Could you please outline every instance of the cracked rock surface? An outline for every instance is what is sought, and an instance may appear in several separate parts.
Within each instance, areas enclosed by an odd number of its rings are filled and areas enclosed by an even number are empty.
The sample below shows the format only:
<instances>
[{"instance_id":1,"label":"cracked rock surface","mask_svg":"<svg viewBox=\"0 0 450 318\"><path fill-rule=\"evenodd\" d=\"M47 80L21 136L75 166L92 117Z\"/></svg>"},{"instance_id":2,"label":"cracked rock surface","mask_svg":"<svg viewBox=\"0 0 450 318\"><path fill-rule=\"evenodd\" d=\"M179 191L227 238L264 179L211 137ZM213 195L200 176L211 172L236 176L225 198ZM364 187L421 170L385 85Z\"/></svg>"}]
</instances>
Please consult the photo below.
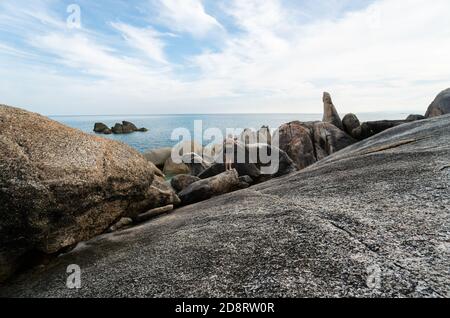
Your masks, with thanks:
<instances>
[{"instance_id":1,"label":"cracked rock surface","mask_svg":"<svg viewBox=\"0 0 450 318\"><path fill-rule=\"evenodd\" d=\"M77 297L107 296L112 297L212 297L450 297L450 198L449 193L450 171L450 115L399 126L336 153L302 171L250 188L186 207L135 228L102 236L80 245L74 250L43 267L30 271L0 287L0 296ZM82 288L77 291L66 289L66 267L71 264L79 264L82 270Z\"/></svg>"}]
</instances>

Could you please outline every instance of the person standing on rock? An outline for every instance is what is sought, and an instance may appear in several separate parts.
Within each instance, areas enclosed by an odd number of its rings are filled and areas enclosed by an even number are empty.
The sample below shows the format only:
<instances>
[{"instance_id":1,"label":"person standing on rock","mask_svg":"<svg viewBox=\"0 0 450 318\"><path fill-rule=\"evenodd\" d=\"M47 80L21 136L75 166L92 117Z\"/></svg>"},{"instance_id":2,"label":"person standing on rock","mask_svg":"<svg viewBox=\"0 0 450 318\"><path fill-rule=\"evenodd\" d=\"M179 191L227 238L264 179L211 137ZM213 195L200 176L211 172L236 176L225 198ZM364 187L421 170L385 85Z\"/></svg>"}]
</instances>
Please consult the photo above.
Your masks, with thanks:
<instances>
[{"instance_id":1,"label":"person standing on rock","mask_svg":"<svg viewBox=\"0 0 450 318\"><path fill-rule=\"evenodd\" d=\"M233 169L234 157L234 150L236 143L236 139L235 137L234 139L232 135L229 135L225 140L224 145L225 145L224 149L225 165L225 170L228 171Z\"/></svg>"}]
</instances>

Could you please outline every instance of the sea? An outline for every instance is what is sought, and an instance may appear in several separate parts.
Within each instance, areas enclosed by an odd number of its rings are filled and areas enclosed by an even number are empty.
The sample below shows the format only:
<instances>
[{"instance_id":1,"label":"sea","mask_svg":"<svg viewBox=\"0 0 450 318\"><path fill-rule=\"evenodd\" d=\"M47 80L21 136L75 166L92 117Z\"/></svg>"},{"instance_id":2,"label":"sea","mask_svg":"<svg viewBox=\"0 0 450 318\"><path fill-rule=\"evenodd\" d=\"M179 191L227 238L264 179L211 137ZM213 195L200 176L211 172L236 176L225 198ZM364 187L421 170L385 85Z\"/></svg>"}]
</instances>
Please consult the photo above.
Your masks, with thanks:
<instances>
[{"instance_id":1,"label":"sea","mask_svg":"<svg viewBox=\"0 0 450 318\"><path fill-rule=\"evenodd\" d=\"M180 138L171 136L176 128L183 128L189 130L193 138L204 145L208 144L210 141L202 139L202 134L197 134L198 138L194 138L194 124L197 120L197 125L201 122L201 127L203 132L211 128L216 128L220 129L225 137L227 129L234 129L237 131L247 128L258 129L264 126L268 126L273 130L285 123L297 120L302 121L316 121L322 119L322 114L194 114L192 115L185 114L181 115L111 115L89 116L49 116L53 119L66 125L80 130L86 133L94 135L93 129L95 123L102 122L108 126L112 126L125 120L132 122L139 128L144 127L150 131L144 133L140 132L122 135L100 135L107 138L125 143L141 152L166 147L172 147L180 142ZM361 122L377 120L388 120L405 119L410 113L362 113L356 114Z\"/></svg>"}]
</instances>

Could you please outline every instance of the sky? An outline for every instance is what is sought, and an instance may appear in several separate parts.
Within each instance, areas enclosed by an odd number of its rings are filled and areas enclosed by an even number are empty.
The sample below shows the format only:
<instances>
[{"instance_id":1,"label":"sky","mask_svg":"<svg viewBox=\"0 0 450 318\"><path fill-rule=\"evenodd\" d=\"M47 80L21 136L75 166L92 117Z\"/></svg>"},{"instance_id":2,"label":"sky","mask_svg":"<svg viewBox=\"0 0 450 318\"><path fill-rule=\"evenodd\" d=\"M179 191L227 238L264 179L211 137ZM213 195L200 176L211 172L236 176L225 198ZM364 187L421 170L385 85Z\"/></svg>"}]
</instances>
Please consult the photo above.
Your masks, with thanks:
<instances>
[{"instance_id":1,"label":"sky","mask_svg":"<svg viewBox=\"0 0 450 318\"><path fill-rule=\"evenodd\" d=\"M412 112L423 113L437 94L450 86L450 63L448 58L450 50L450 0L157 0L69 0L0 0L0 103L20 107L47 115L214 113L321 113L323 108L322 94L325 90L331 93L339 112Z\"/></svg>"}]
</instances>

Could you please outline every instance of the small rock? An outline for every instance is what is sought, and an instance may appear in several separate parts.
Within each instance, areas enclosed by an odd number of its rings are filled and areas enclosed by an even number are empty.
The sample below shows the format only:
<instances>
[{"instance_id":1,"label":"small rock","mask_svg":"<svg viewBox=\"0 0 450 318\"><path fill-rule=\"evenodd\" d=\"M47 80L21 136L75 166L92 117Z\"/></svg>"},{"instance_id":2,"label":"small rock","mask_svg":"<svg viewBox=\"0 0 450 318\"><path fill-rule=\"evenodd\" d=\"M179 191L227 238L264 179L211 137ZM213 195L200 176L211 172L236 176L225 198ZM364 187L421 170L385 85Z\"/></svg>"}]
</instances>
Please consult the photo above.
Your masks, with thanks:
<instances>
[{"instance_id":1,"label":"small rock","mask_svg":"<svg viewBox=\"0 0 450 318\"><path fill-rule=\"evenodd\" d=\"M141 214L134 218L137 223L142 223L162 214L172 211L174 208L174 206L172 205L166 205L168 206L153 209L145 213Z\"/></svg>"},{"instance_id":2,"label":"small rock","mask_svg":"<svg viewBox=\"0 0 450 318\"><path fill-rule=\"evenodd\" d=\"M108 229L109 234L110 233L115 232L123 228L132 224L133 224L133 220L130 218L121 218L120 221L119 221Z\"/></svg>"},{"instance_id":3,"label":"small rock","mask_svg":"<svg viewBox=\"0 0 450 318\"><path fill-rule=\"evenodd\" d=\"M201 180L201 179L195 176L187 175L179 175L172 178L171 182L171 186L173 187L176 192L180 192L186 188L193 183Z\"/></svg>"}]
</instances>

